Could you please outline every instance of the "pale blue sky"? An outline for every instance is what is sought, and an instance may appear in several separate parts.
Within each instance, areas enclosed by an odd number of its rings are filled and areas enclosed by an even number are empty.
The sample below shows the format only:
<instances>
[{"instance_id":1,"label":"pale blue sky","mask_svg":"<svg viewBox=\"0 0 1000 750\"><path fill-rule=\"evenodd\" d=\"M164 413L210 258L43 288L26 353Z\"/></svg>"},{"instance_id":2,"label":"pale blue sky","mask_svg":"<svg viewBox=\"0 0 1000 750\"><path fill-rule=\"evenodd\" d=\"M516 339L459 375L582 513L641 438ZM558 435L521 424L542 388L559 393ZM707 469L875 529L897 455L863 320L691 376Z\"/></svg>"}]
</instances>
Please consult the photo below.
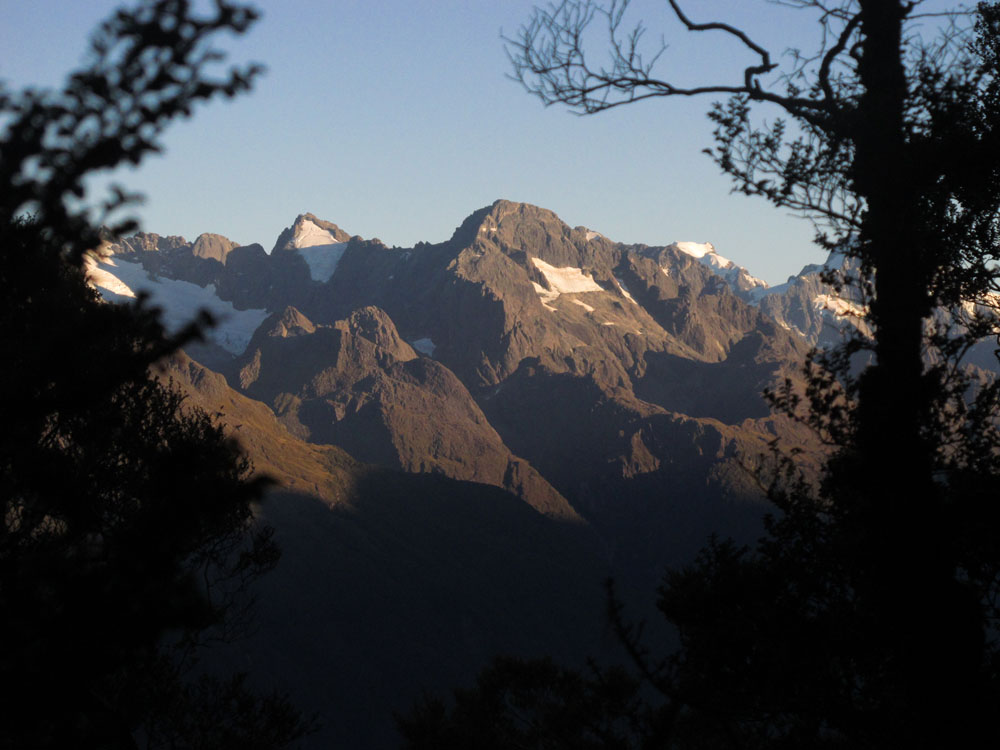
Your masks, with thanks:
<instances>
[{"instance_id":1,"label":"pale blue sky","mask_svg":"<svg viewBox=\"0 0 1000 750\"><path fill-rule=\"evenodd\" d=\"M530 17L531 0L329 0L267 0L257 3L265 16L249 34L230 45L233 60L256 60L269 66L253 93L231 102L215 102L169 131L166 154L119 178L130 188L145 192L148 202L138 210L144 230L193 238L202 232L219 232L241 243L260 242L269 250L279 232L305 210L337 223L349 232L396 245L444 241L468 214L500 197L552 208L569 225L585 225L617 241L665 244L675 240L711 241L720 253L774 284L822 256L811 244L812 226L759 200L729 194L729 183L700 151L711 144L711 124L705 116L712 99L656 100L582 118L556 107L545 108L510 80L499 31L511 34ZM87 32L118 3L113 0L0 0L0 76L10 86L59 84L63 74L82 59ZM691 16L727 18L745 25L778 52L813 31L802 15L751 0L703 0L690 4ZM668 27L668 62L693 82L701 75L737 77L742 59L733 46L717 47L718 36L685 37L676 27ZM660 0L636 0L636 10L654 28L666 4Z\"/></svg>"}]
</instances>

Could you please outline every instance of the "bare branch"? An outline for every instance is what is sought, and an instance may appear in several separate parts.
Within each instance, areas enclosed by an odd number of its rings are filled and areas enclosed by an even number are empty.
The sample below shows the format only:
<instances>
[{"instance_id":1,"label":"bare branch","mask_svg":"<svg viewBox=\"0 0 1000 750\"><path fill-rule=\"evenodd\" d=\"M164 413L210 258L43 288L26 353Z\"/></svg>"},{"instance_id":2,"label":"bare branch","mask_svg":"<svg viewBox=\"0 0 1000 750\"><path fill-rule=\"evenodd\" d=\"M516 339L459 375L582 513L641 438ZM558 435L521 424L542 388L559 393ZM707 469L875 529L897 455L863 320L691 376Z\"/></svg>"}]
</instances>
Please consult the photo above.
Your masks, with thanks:
<instances>
[{"instance_id":1,"label":"bare branch","mask_svg":"<svg viewBox=\"0 0 1000 750\"><path fill-rule=\"evenodd\" d=\"M837 58L845 49L860 24L861 18L860 14L856 14L848 19L836 42L826 53L823 57L818 76L819 83L827 100L833 102L836 98L830 80L830 73L832 65Z\"/></svg>"},{"instance_id":2,"label":"bare branch","mask_svg":"<svg viewBox=\"0 0 1000 750\"><path fill-rule=\"evenodd\" d=\"M770 72L776 68L777 64L771 62L770 54L767 50L756 43L743 31L725 23L713 22L696 24L690 21L679 6L676 0L667 0L678 19L682 22L689 31L706 31L719 30L736 37L747 47L760 56L761 61L759 65L747 67L744 72L744 86L747 94L760 89L759 83L754 77Z\"/></svg>"},{"instance_id":3,"label":"bare branch","mask_svg":"<svg viewBox=\"0 0 1000 750\"><path fill-rule=\"evenodd\" d=\"M529 23L521 27L515 38L504 37L506 52L513 68L512 77L547 105L563 103L581 114L590 114L654 97L745 94L755 100L773 103L795 116L819 124L835 109L829 101L776 93L763 88L758 77L776 69L769 52L740 29L725 23L692 23L674 0L670 4L676 16L689 31L722 31L734 37L758 57L758 63L742 68L740 84L710 83L684 86L653 73L667 47L662 43L649 57L642 53L641 46L646 30L641 23L625 34L622 29L629 0L612 0L607 6L588 0L564 0L558 4L536 9ZM605 19L611 64L596 67L590 64L584 40L591 24L598 17Z\"/></svg>"}]
</instances>

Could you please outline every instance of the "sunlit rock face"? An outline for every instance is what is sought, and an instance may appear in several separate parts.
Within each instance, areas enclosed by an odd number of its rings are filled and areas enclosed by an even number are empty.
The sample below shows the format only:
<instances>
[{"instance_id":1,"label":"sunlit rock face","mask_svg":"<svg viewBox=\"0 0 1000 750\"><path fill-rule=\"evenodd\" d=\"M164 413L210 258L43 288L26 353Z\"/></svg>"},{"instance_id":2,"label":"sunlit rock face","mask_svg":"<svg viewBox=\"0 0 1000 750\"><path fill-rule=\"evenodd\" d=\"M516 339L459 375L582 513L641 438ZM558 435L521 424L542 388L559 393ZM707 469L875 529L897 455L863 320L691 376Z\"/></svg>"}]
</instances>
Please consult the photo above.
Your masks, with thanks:
<instances>
[{"instance_id":1,"label":"sunlit rock face","mask_svg":"<svg viewBox=\"0 0 1000 750\"><path fill-rule=\"evenodd\" d=\"M282 231L268 253L258 244L241 246L217 235L203 235L194 241L140 234L109 247L91 269L95 285L112 300L146 288L172 324L207 308L219 324L191 355L225 375L231 388L269 407L288 434L316 445L337 445L358 460L412 472L427 472L501 487L549 516L588 521L614 549L628 548L637 559L672 560L720 525L738 529L759 512L759 491L741 466L756 459L775 435L801 440L786 420L771 416L760 392L795 372L812 339L775 313L764 284L721 255L710 243L676 242L665 246L623 245L585 227L570 228L548 209L501 200L470 214L447 242L398 249L350 235L337 225L304 212Z\"/></svg>"}]
</instances>

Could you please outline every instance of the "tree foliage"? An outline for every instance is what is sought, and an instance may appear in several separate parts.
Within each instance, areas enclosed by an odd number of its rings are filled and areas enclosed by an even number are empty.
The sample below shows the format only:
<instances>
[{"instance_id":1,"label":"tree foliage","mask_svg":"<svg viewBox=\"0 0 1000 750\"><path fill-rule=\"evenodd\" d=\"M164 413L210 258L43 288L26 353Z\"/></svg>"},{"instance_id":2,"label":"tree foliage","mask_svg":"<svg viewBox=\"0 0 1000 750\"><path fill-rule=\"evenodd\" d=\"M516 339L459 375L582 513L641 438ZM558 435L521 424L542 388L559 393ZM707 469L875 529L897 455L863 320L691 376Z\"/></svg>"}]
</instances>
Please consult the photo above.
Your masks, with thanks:
<instances>
[{"instance_id":1,"label":"tree foliage","mask_svg":"<svg viewBox=\"0 0 1000 750\"><path fill-rule=\"evenodd\" d=\"M400 731L414 750L474 748L490 749L547 747L583 750L591 748L627 748L641 721L636 679L623 670L594 671L587 676L562 667L547 659L526 662L515 658L501 657L481 673L473 689L456 691L454 707L450 710L438 699L430 698L420 703L411 716L398 718Z\"/></svg>"},{"instance_id":2,"label":"tree foliage","mask_svg":"<svg viewBox=\"0 0 1000 750\"><path fill-rule=\"evenodd\" d=\"M262 67L253 65L216 72L224 56L211 42L221 32L244 33L259 16L251 7L224 0L213 0L211 15L196 14L189 0L150 0L116 12L92 34L87 67L72 73L61 91L28 89L14 92L0 89L0 105L4 114L3 145L0 180L6 187L0 211L0 222L7 226L22 211L31 211L52 241L77 261L100 242L99 228L115 210L139 198L116 185L95 217L89 204L82 201L88 175L124 164L136 165L149 154L162 151L160 136L173 120L190 116L199 102L247 91ZM120 234L135 227L133 220L115 222L112 232Z\"/></svg>"},{"instance_id":3,"label":"tree foliage","mask_svg":"<svg viewBox=\"0 0 1000 750\"><path fill-rule=\"evenodd\" d=\"M828 282L853 292L866 306L872 337L853 336L838 350L814 352L806 366L805 393L788 384L771 395L776 407L812 425L833 450L818 483L804 479L790 456L777 456L763 481L776 508L761 539L750 548L714 539L692 564L667 574L659 590L658 609L677 629L680 647L657 658L612 597L611 618L651 699L637 687L638 711L619 703L620 719L641 718L624 747L805 747L995 746L1000 739L994 718L1000 705L1000 549L994 532L1000 519L1000 386L995 378L962 367L962 356L979 341L996 336L1000 241L1000 6L982 3L973 11L924 12L925 3L894 0L777 0L775 7L813 15L820 28L821 45L810 54L793 53L784 68L744 31L727 23L693 21L677 0L668 0L667 16L689 33L722 35L742 46L749 59L729 80L682 87L673 82L661 47L646 51L644 25L625 30L627 2L598 3L582 0L540 8L508 45L516 79L547 104L559 102L585 115L650 98L710 94L730 95L710 110L716 145L707 151L738 189L813 219L819 243L853 258L851 277L828 273ZM592 23L606 27L610 63L594 65ZM550 699L532 706L532 719L546 724ZM938 37L921 37L918 25L937 27ZM545 739L524 743L526 747L565 746ZM779 118L765 122L758 113L777 110ZM424 736L410 724L407 739Z\"/></svg>"},{"instance_id":4,"label":"tree foliage","mask_svg":"<svg viewBox=\"0 0 1000 750\"><path fill-rule=\"evenodd\" d=\"M93 34L88 65L70 76L62 92L0 90L0 245L5 253L0 268L0 323L0 393L5 394L4 429L0 435L0 623L0 673L7 688L0 737L3 747L134 747L140 740L150 747L280 747L301 735L306 724L280 696L255 696L241 678L189 680L186 673L204 636L225 637L242 621L247 583L274 565L278 555L269 530L254 519L253 507L266 482L251 478L250 462L204 413L184 407L182 395L156 378L156 364L198 333L206 317L170 337L141 299L133 306L104 305L83 278L86 253L102 239L97 222L133 198L117 187L95 216L84 199L87 178L96 171L138 161L159 148L158 137L170 121L190 114L200 101L248 89L256 67L211 76L222 55L210 43L220 31L243 32L257 15L246 7L218 0L209 15L197 15L186 0L160 0L117 12Z\"/></svg>"}]
</instances>

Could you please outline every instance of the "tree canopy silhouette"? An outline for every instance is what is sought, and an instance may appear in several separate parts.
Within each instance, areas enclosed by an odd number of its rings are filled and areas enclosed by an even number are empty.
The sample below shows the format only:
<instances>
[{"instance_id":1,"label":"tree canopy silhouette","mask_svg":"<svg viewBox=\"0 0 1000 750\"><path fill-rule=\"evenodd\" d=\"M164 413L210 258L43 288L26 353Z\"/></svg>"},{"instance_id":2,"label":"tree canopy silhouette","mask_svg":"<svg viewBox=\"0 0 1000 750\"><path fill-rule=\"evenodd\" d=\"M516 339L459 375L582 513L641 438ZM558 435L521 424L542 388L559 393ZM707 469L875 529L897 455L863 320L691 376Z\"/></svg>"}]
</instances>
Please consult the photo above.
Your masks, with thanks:
<instances>
[{"instance_id":1,"label":"tree canopy silhouette","mask_svg":"<svg viewBox=\"0 0 1000 750\"><path fill-rule=\"evenodd\" d=\"M790 384L771 395L777 407L814 426L833 451L818 483L800 476L791 457L779 458L761 477L777 507L764 536L752 549L714 539L691 566L668 573L659 591L659 610L678 629L680 649L657 659L611 597L611 616L639 674L660 696L619 710L627 730L607 747L975 746L1000 742L994 717L1000 704L998 642L1000 455L998 381L961 367L961 357L975 343L996 334L1000 244L1000 8L983 2L973 11L922 12L925 3L896 0L781 0L773 5L816 16L822 43L811 54L793 53L786 67L745 31L724 22L693 21L677 0L668 0L666 14L686 32L727 37L743 47L749 57L730 80L683 86L673 82L661 48L645 48L644 26L626 27L628 2L567 1L537 11L507 46L517 80L540 99L588 114L650 98L718 94L731 96L711 109L715 146L707 151L740 191L799 212L815 223L819 243L855 259L853 275L826 274L832 285L852 288L866 306L873 337L854 336L836 350L814 353L807 364L804 394ZM574 746L545 703L525 699L522 687L511 681L498 715L548 730L526 747ZM469 699L460 697L453 712L429 702L401 725L412 747L450 732ZM603 22L608 35L607 63L594 65L592 24ZM937 27L940 35L930 40L918 34L917 23ZM767 123L757 113L769 108L783 117Z\"/></svg>"},{"instance_id":2,"label":"tree canopy silhouette","mask_svg":"<svg viewBox=\"0 0 1000 750\"><path fill-rule=\"evenodd\" d=\"M71 75L61 92L0 89L0 227L0 325L0 391L5 395L4 429L0 434L0 635L0 673L7 688L0 734L3 747L135 747L140 739L149 747L282 747L303 733L305 722L281 697L254 695L240 678L186 680L184 659L204 634L224 637L243 612L247 582L273 566L279 556L268 529L255 522L252 504L260 499L265 480L251 478L250 462L204 413L184 408L181 395L155 377L156 364L198 334L207 317L170 337L141 299L133 306L104 305L83 278L87 253L101 242L100 222L136 197L117 187L95 215L86 197L85 180L96 171L130 163L160 149L159 135L172 120L190 115L198 102L247 90L258 67L215 72L222 55L211 43L220 32L244 32L257 16L249 7L219 0L202 16L185 0L159 0L116 12L93 34L87 66Z\"/></svg>"}]
</instances>

